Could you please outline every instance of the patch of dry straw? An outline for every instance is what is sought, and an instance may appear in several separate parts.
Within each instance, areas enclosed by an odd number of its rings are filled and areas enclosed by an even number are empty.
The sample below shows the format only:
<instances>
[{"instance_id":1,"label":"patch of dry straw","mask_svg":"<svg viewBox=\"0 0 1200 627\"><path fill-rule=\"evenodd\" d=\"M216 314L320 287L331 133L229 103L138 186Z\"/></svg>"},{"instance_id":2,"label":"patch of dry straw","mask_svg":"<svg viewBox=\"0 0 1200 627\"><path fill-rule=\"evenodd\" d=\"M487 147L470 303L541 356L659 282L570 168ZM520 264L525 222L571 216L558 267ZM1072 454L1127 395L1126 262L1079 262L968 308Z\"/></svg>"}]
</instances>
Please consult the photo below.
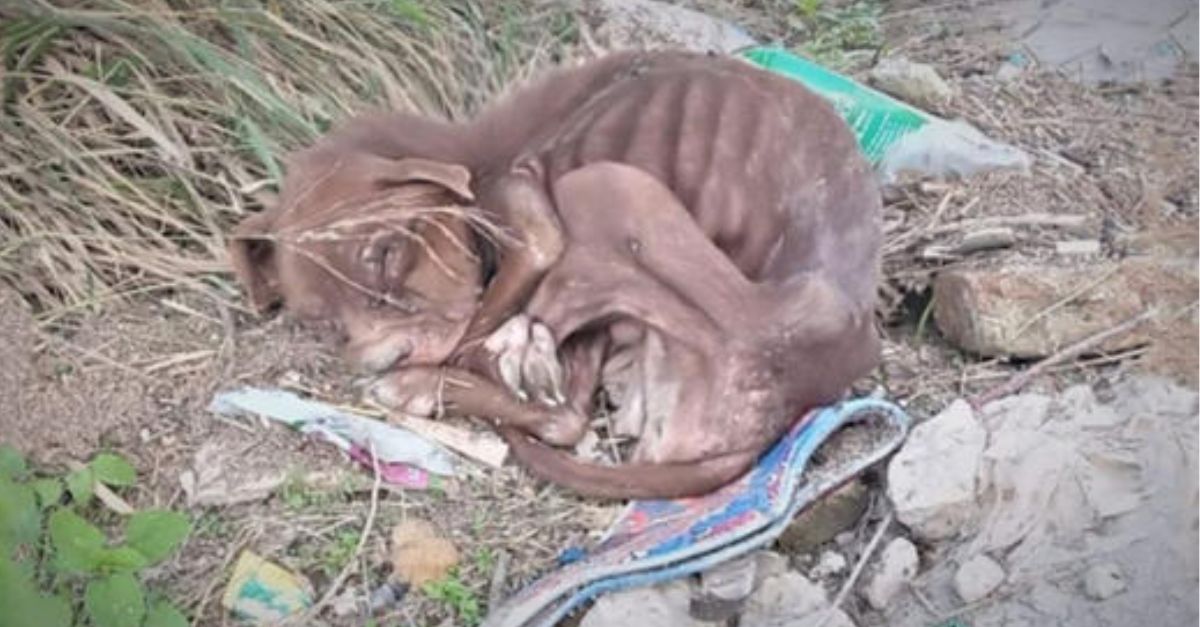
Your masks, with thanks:
<instances>
[{"instance_id":1,"label":"patch of dry straw","mask_svg":"<svg viewBox=\"0 0 1200 627\"><path fill-rule=\"evenodd\" d=\"M238 299L226 271L223 235L231 224L269 200L281 175L281 157L354 113L378 106L461 119L506 85L567 54L575 38L575 19L562 8L542 3L416 0L244 0L216 5L198 0L99 0L87 2L20 0L0 6L0 43L4 61L0 97L0 277L35 305L43 322L131 294L165 288L196 289L237 307Z\"/></svg>"}]
</instances>

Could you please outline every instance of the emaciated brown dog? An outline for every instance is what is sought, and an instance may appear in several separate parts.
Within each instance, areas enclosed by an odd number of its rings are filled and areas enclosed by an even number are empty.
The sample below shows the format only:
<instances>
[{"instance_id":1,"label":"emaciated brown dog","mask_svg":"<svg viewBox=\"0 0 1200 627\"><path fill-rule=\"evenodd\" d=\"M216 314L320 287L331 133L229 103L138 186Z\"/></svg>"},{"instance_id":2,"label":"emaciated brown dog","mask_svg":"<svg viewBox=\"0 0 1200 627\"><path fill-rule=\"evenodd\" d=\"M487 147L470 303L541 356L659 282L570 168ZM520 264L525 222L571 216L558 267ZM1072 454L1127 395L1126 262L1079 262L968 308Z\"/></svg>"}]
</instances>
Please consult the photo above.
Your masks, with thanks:
<instances>
[{"instance_id":1,"label":"emaciated brown dog","mask_svg":"<svg viewBox=\"0 0 1200 627\"><path fill-rule=\"evenodd\" d=\"M360 118L290 159L278 206L241 223L231 243L231 260L253 303L261 309L279 300L301 317L326 321L343 335L349 359L383 375L376 389L381 400L406 411L491 418L520 461L536 475L589 495L628 498L677 497L706 493L738 477L808 408L837 400L854 380L876 366L879 350L873 319L881 237L879 189L848 128L831 107L797 83L732 59L675 52L626 52L553 73L465 123L453 124L400 113ZM601 385L624 389L619 424L640 438L631 463L609 466L578 460L554 447L572 445L584 434L593 396Z\"/></svg>"}]
</instances>

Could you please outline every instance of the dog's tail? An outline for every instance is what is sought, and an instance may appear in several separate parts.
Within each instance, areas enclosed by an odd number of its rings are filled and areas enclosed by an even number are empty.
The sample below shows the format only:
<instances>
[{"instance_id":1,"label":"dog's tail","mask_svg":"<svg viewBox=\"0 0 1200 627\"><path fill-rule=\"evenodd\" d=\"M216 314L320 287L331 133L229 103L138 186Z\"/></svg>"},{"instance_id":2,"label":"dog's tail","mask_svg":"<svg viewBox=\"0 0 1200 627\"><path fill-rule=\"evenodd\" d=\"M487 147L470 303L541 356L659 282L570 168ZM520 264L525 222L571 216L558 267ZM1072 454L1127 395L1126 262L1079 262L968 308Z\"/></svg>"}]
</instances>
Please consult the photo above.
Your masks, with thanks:
<instances>
[{"instance_id":1,"label":"dog's tail","mask_svg":"<svg viewBox=\"0 0 1200 627\"><path fill-rule=\"evenodd\" d=\"M576 460L567 454L530 437L520 430L510 427L502 427L498 430L510 447L515 458L532 474L547 481L561 485L588 497L623 499L667 499L700 496L731 482L749 469L757 458L757 452L749 451L731 453L694 462L672 463L637 463L609 466Z\"/></svg>"}]
</instances>

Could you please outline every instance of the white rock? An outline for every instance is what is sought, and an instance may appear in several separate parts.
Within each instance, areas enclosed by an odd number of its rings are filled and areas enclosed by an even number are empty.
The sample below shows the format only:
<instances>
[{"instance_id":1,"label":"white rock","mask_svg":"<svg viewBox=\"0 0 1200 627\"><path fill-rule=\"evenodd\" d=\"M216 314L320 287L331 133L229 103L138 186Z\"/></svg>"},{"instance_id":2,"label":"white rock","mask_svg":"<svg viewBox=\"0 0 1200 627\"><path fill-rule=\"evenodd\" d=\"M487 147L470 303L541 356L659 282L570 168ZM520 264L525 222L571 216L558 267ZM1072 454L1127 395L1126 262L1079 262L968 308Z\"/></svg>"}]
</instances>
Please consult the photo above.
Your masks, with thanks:
<instances>
[{"instance_id":1,"label":"white rock","mask_svg":"<svg viewBox=\"0 0 1200 627\"><path fill-rule=\"evenodd\" d=\"M655 0L588 0L584 6L601 21L597 34L598 38L614 48L641 47L682 47L691 51L729 53L758 43L738 26L694 10Z\"/></svg>"},{"instance_id":2,"label":"white rock","mask_svg":"<svg viewBox=\"0 0 1200 627\"><path fill-rule=\"evenodd\" d=\"M888 466L888 495L895 505L897 518L920 538L935 540L953 537L973 526L977 520L976 483L987 435L967 403L960 398L937 416L914 427L903 447Z\"/></svg>"},{"instance_id":3,"label":"white rock","mask_svg":"<svg viewBox=\"0 0 1200 627\"><path fill-rule=\"evenodd\" d=\"M1084 577L1084 590L1088 597L1097 600L1106 600L1124 591L1127 586L1124 574L1115 563L1102 563L1089 568Z\"/></svg>"},{"instance_id":4,"label":"white rock","mask_svg":"<svg viewBox=\"0 0 1200 627\"><path fill-rule=\"evenodd\" d=\"M811 571L811 575L815 577L826 577L843 572L847 566L847 561L841 554L834 551L824 551L821 555L817 563Z\"/></svg>"},{"instance_id":5,"label":"white rock","mask_svg":"<svg viewBox=\"0 0 1200 627\"><path fill-rule=\"evenodd\" d=\"M919 564L919 560L916 548L908 539L900 537L892 540L883 551L873 575L864 590L864 596L873 608L881 610L887 607L889 603L902 588L915 577Z\"/></svg>"},{"instance_id":6,"label":"white rock","mask_svg":"<svg viewBox=\"0 0 1200 627\"><path fill-rule=\"evenodd\" d=\"M709 624L693 619L689 613L690 592L686 582L678 580L661 586L635 588L601 596L580 623L581 627L626 627L630 625L643 625L647 627L702 627Z\"/></svg>"},{"instance_id":7,"label":"white rock","mask_svg":"<svg viewBox=\"0 0 1200 627\"><path fill-rule=\"evenodd\" d=\"M955 591L962 600L967 603L972 603L984 598L1003 583L1005 576L1004 570L994 561L986 555L977 555L960 566L953 580Z\"/></svg>"},{"instance_id":8,"label":"white rock","mask_svg":"<svg viewBox=\"0 0 1200 627\"><path fill-rule=\"evenodd\" d=\"M750 598L739 622L740 627L817 627L825 620L829 605L826 589L794 571L790 571L781 575L768 578ZM853 622L842 610L834 610L824 623L825 627L855 627Z\"/></svg>"},{"instance_id":9,"label":"white rock","mask_svg":"<svg viewBox=\"0 0 1200 627\"><path fill-rule=\"evenodd\" d=\"M756 556L751 555L721 563L700 574L700 594L726 601L736 601L748 598L755 586L758 561Z\"/></svg>"},{"instance_id":10,"label":"white rock","mask_svg":"<svg viewBox=\"0 0 1200 627\"><path fill-rule=\"evenodd\" d=\"M916 106L925 108L944 102L954 95L954 89L942 79L933 67L925 64L913 62L903 58L890 58L882 61L870 71L870 80L878 88Z\"/></svg>"},{"instance_id":11,"label":"white rock","mask_svg":"<svg viewBox=\"0 0 1200 627\"><path fill-rule=\"evenodd\" d=\"M756 563L755 584L756 589L765 580L785 573L788 569L788 557L775 551L763 550L755 554Z\"/></svg>"}]
</instances>

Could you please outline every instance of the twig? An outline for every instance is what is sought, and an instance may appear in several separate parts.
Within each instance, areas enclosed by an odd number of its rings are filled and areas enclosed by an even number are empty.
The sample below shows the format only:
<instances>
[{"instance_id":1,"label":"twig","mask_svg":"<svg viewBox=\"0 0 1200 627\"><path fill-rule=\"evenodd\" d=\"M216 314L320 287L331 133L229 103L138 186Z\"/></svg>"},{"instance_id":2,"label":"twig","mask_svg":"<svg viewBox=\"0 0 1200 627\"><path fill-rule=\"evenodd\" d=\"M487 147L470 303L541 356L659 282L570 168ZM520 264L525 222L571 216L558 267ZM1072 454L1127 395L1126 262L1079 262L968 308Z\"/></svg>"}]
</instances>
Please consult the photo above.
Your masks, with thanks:
<instances>
[{"instance_id":1,"label":"twig","mask_svg":"<svg viewBox=\"0 0 1200 627\"><path fill-rule=\"evenodd\" d=\"M1000 226L1050 226L1062 228L1080 228L1088 224L1089 216L1084 215L1028 214L1017 216L997 216L967 220L930 228L926 234L933 235Z\"/></svg>"},{"instance_id":2,"label":"twig","mask_svg":"<svg viewBox=\"0 0 1200 627\"><path fill-rule=\"evenodd\" d=\"M49 333L42 333L44 337L60 347L79 353L85 357L93 359L127 374L143 382L152 384L158 381L142 372L105 355L101 353L59 338Z\"/></svg>"},{"instance_id":3,"label":"twig","mask_svg":"<svg viewBox=\"0 0 1200 627\"><path fill-rule=\"evenodd\" d=\"M378 459L373 441L370 448L374 477L371 494L370 505L367 518L353 554L318 602L301 615L297 623L287 622L289 624L297 624L304 625L311 624L323 609L331 603L353 570L356 563L359 559L372 532L378 508L379 494L382 482Z\"/></svg>"},{"instance_id":4,"label":"twig","mask_svg":"<svg viewBox=\"0 0 1200 627\"><path fill-rule=\"evenodd\" d=\"M926 611L931 617L938 618L944 613L936 608L926 595L921 591L920 587L913 582L909 582L908 587L918 602Z\"/></svg>"},{"instance_id":5,"label":"twig","mask_svg":"<svg viewBox=\"0 0 1200 627\"><path fill-rule=\"evenodd\" d=\"M864 550L851 573L840 589L833 602L826 610L820 621L818 621L815 627L824 627L844 602L850 591L860 577L868 561L875 551L883 536L893 521L895 512L889 511L877 528L873 536Z\"/></svg>"},{"instance_id":6,"label":"twig","mask_svg":"<svg viewBox=\"0 0 1200 627\"><path fill-rule=\"evenodd\" d=\"M1149 348L1145 346L1140 346L1114 353L1085 359L1080 359L1071 364L1062 364L1051 367L1046 372L1047 374L1064 372L1107 365L1140 357L1148 352ZM993 371L968 375L964 372L958 383L962 385L1010 377L1013 373L1001 371Z\"/></svg>"},{"instance_id":7,"label":"twig","mask_svg":"<svg viewBox=\"0 0 1200 627\"><path fill-rule=\"evenodd\" d=\"M991 401L1016 393L1033 380L1044 373L1053 366L1081 355L1114 337L1130 332L1159 313L1158 308L1152 308L1111 328L1094 334L1044 359L1027 369L1014 375L1006 382L971 398L969 402L977 410Z\"/></svg>"},{"instance_id":8,"label":"twig","mask_svg":"<svg viewBox=\"0 0 1200 627\"><path fill-rule=\"evenodd\" d=\"M497 557L489 587L488 604L489 609L496 608L502 600L504 591L504 586L510 560L510 556L508 552L502 550Z\"/></svg>"},{"instance_id":9,"label":"twig","mask_svg":"<svg viewBox=\"0 0 1200 627\"><path fill-rule=\"evenodd\" d=\"M1032 316L1017 328L1013 335L1013 339L1018 338L1035 323L1099 286L1116 274L1121 266L1115 266L1093 281L1070 293Z\"/></svg>"}]
</instances>

